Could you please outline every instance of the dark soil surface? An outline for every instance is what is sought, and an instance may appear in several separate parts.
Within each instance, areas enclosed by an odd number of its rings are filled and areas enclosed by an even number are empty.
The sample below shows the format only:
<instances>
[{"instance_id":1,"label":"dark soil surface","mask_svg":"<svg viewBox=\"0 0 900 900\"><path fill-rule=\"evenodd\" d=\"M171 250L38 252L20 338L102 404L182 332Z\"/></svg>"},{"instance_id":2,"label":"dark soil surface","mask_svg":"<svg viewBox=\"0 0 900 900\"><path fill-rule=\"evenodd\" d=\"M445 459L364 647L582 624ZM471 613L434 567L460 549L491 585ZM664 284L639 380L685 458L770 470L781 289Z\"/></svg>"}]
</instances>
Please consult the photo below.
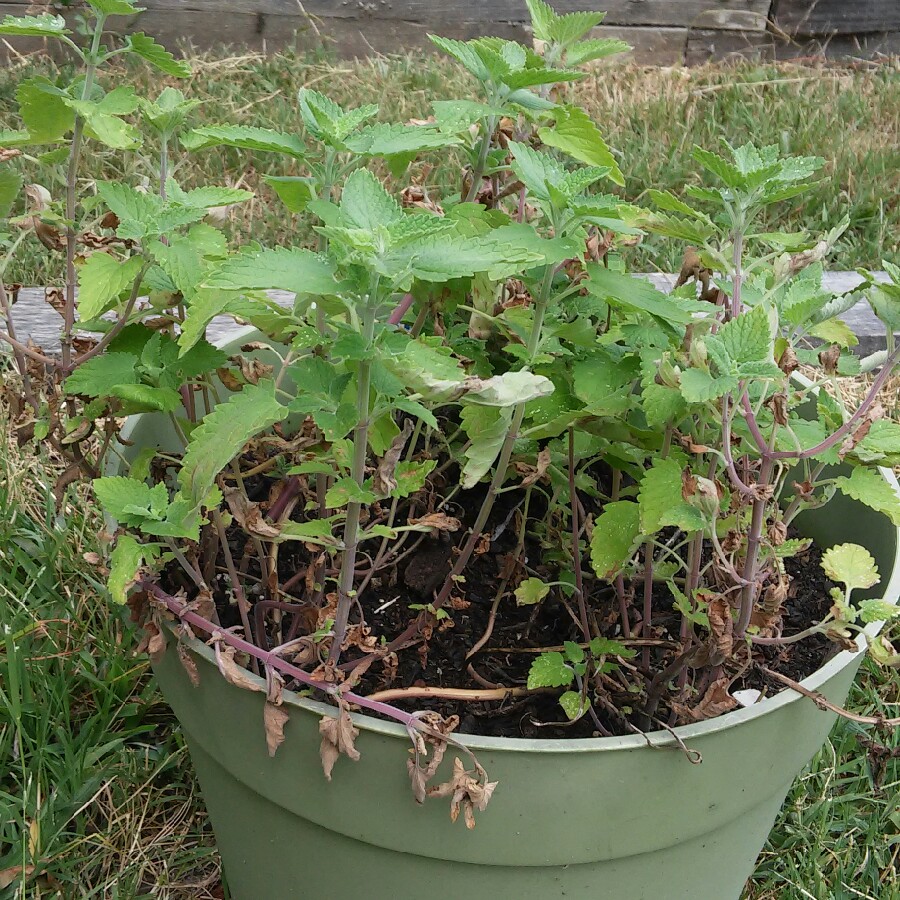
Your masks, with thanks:
<instances>
[{"instance_id":1,"label":"dark soil surface","mask_svg":"<svg viewBox=\"0 0 900 900\"><path fill-rule=\"evenodd\" d=\"M561 650L564 641L582 641L574 602L555 587L538 605L518 607L512 591L524 577L558 582L572 566L570 561L548 565L546 546L570 548L568 516L546 511L534 491L526 530L522 531L522 491L511 491L499 497L483 541L446 609L447 617L430 623L428 639L400 651L391 661L372 664L354 690L361 694L420 687L483 690L524 686L535 655L549 649ZM422 612L443 583L484 495L480 487L454 495L460 500L441 504L453 481L430 485L404 503L402 520L438 510L461 521L462 529L435 537L411 535L394 559L384 561L367 583L350 623L366 623L369 645L346 647L341 660L348 664L402 633ZM253 545L235 524L229 532L233 560L245 577L247 598L256 605L251 618L257 644L272 645L313 632L333 611L336 571L321 568L332 563L312 546L289 541L278 547L279 606L265 602L260 567ZM429 709L459 719L458 732L493 736L540 738L585 738L602 733L589 715L569 724L558 702L562 688L501 700L480 701L416 697L389 701L408 711ZM593 705L602 728L612 734L632 734L639 717L649 680L671 663L679 649L680 616L665 585L657 585L653 597L653 639L648 670L642 669L639 642L630 644L639 654L600 678L599 701ZM784 561L792 582L783 609L781 632L786 637L821 620L830 609L829 583L818 564L822 553L813 547L797 558ZM675 689L666 692L655 716L667 725L683 724L669 701L695 707L713 679L726 679L732 691L748 687L775 694L782 686L765 683L742 649L719 667L689 669L679 697ZM753 659L798 681L808 676L840 648L823 636L780 647L753 647ZM585 587L592 628L603 637L620 640L618 602L613 589L594 580L585 554ZM204 574L213 589L220 621L225 627L241 624L221 556ZM246 482L249 498L265 507L274 481L256 476ZM372 539L359 561L357 584L365 578L381 541ZM485 633L497 595L501 595L490 639L473 655L469 652ZM179 570L170 567L163 580L166 589L189 588ZM630 602L630 622L635 635L640 635L640 599ZM369 511L369 523L386 520L387 510L375 505ZM587 514L598 510L592 498L580 496ZM303 484L300 496L312 497L311 487ZM641 582L628 588L640 598ZM524 547L519 547L519 533L525 533Z\"/></svg>"}]
</instances>

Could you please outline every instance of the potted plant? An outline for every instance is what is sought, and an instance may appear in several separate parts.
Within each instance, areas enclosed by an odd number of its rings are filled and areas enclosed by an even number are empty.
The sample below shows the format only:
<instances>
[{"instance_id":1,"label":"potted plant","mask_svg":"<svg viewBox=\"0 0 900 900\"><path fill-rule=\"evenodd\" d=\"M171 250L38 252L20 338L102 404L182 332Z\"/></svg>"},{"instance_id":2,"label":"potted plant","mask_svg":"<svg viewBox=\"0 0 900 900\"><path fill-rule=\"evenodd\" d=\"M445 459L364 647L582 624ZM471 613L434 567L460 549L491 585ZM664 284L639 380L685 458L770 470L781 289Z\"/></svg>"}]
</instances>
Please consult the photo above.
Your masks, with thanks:
<instances>
[{"instance_id":1,"label":"potted plant","mask_svg":"<svg viewBox=\"0 0 900 900\"><path fill-rule=\"evenodd\" d=\"M900 459L900 425L883 418L876 397L898 361L895 347L859 361L840 315L860 298L822 289L822 263L843 229L821 237L766 229L770 208L800 194L823 162L751 145L693 152L704 178L681 198L648 188L649 211L597 187L623 183L620 161L565 89L582 64L625 49L620 42L589 37L601 14L560 15L531 0L536 49L499 39L432 41L471 72L480 99L435 99L427 120L381 124L375 105L346 110L311 89L298 93L298 135L227 125L189 128L192 103L169 87L153 101L98 86L105 15L130 11L125 0L89 0L96 17L83 79L65 88L32 78L20 90L24 130L4 135L0 183L11 204L20 188L18 146L69 139L65 209L32 186L19 244L44 236L67 253L60 358L17 339L10 291L0 287L8 343L22 372L21 438L47 441L73 461L66 479L87 475L112 523L108 592L138 617L162 688L181 721L215 827L233 897L358 896L380 878L394 897L738 897L794 776L824 742L866 646L881 663L899 661L881 630L900 594L897 484L883 468ZM208 210L250 199L246 190L179 186L167 161L176 147L195 154L217 145L292 157L297 175L264 178L316 247L230 247ZM79 146L88 137L125 150L141 138L133 114L156 146L157 192L101 181L77 202ZM676 288L667 295L626 272L629 249L648 232L689 244ZM896 325L900 272L889 267L892 283L862 288L890 333ZM5 19L0 32L68 38L61 18ZM185 67L148 39L132 34L125 46L176 77ZM864 402L848 410L839 380L878 371ZM218 348L204 338L211 320L225 314L247 328ZM289 291L287 307L266 291Z\"/></svg>"}]
</instances>

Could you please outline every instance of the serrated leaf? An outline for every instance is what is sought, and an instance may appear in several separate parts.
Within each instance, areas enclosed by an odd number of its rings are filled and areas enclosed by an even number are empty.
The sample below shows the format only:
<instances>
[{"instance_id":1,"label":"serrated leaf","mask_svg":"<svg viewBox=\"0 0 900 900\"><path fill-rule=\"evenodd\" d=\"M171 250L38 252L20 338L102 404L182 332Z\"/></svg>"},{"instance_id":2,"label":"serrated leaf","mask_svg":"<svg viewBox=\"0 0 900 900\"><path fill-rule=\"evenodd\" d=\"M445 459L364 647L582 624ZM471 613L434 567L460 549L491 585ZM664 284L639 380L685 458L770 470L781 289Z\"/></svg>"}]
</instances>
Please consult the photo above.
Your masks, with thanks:
<instances>
[{"instance_id":1,"label":"serrated leaf","mask_svg":"<svg viewBox=\"0 0 900 900\"><path fill-rule=\"evenodd\" d=\"M539 136L545 145L556 147L576 159L589 165L610 168L610 180L624 187L624 176L597 127L584 111L577 107L557 107L553 114L556 119L554 128L543 127L539 131Z\"/></svg>"},{"instance_id":2,"label":"serrated leaf","mask_svg":"<svg viewBox=\"0 0 900 900\"><path fill-rule=\"evenodd\" d=\"M344 477L337 480L326 493L325 500L326 507L332 509L339 509L352 502L363 504L373 504L377 498L374 492L358 485L352 477Z\"/></svg>"},{"instance_id":3,"label":"serrated leaf","mask_svg":"<svg viewBox=\"0 0 900 900\"><path fill-rule=\"evenodd\" d=\"M253 198L253 192L236 188L213 186L203 186L187 192L178 189L177 194L173 194L171 199L180 205L202 209L232 205L237 203L244 202Z\"/></svg>"},{"instance_id":4,"label":"serrated leaf","mask_svg":"<svg viewBox=\"0 0 900 900\"><path fill-rule=\"evenodd\" d=\"M138 358L132 354L107 352L91 359L79 366L64 382L65 391L72 395L80 394L91 397L109 396L113 389L122 384L136 384L139 380L137 372Z\"/></svg>"},{"instance_id":5,"label":"serrated leaf","mask_svg":"<svg viewBox=\"0 0 900 900\"><path fill-rule=\"evenodd\" d=\"M900 616L900 610L897 605L882 599L871 599L862 601L858 605L859 618L865 624L870 624L874 622L887 622Z\"/></svg>"},{"instance_id":6,"label":"serrated leaf","mask_svg":"<svg viewBox=\"0 0 900 900\"><path fill-rule=\"evenodd\" d=\"M170 238L167 244L157 241L146 246L185 299L189 301L193 296L205 272L206 268L193 242L184 236L176 235Z\"/></svg>"},{"instance_id":7,"label":"serrated leaf","mask_svg":"<svg viewBox=\"0 0 900 900\"><path fill-rule=\"evenodd\" d=\"M128 591L134 581L136 575L143 564L147 548L129 535L123 534L117 538L115 547L110 556L110 569L107 584L113 602L122 605L126 604Z\"/></svg>"},{"instance_id":8,"label":"serrated leaf","mask_svg":"<svg viewBox=\"0 0 900 900\"><path fill-rule=\"evenodd\" d=\"M158 43L150 36L142 32L136 32L129 35L127 39L131 51L141 57L162 72L171 76L182 78L189 77L192 73L191 66L183 60L178 60L164 47Z\"/></svg>"},{"instance_id":9,"label":"serrated leaf","mask_svg":"<svg viewBox=\"0 0 900 900\"><path fill-rule=\"evenodd\" d=\"M290 248L277 248L262 250L257 247L248 247L215 269L206 278L204 287L227 290L278 289L313 294L332 294L336 288L331 267L325 259L306 249Z\"/></svg>"},{"instance_id":10,"label":"serrated leaf","mask_svg":"<svg viewBox=\"0 0 900 900\"><path fill-rule=\"evenodd\" d=\"M855 467L850 476L839 476L835 481L836 487L844 494L889 517L895 526L900 527L900 499L892 485L887 482L877 470L861 467Z\"/></svg>"},{"instance_id":11,"label":"serrated leaf","mask_svg":"<svg viewBox=\"0 0 900 900\"><path fill-rule=\"evenodd\" d=\"M446 131L424 126L379 123L367 127L343 141L349 150L365 157L376 157L413 156L426 150L441 149L458 144L460 140Z\"/></svg>"},{"instance_id":12,"label":"serrated leaf","mask_svg":"<svg viewBox=\"0 0 900 900\"><path fill-rule=\"evenodd\" d=\"M708 371L703 369L691 368L682 372L680 376L680 386L681 394L688 403L704 403L722 396L726 393L736 389L739 384L738 377L727 375L716 377L711 375Z\"/></svg>"},{"instance_id":13,"label":"serrated leaf","mask_svg":"<svg viewBox=\"0 0 900 900\"><path fill-rule=\"evenodd\" d=\"M99 12L105 15L135 15L146 10L143 8L137 7L127 0L88 0L89 5Z\"/></svg>"},{"instance_id":14,"label":"serrated leaf","mask_svg":"<svg viewBox=\"0 0 900 900\"><path fill-rule=\"evenodd\" d=\"M105 253L97 252L88 257L78 270L79 289L77 306L80 319L84 321L98 318L123 291L132 287L143 266L143 260L139 257L132 257L124 261L119 260Z\"/></svg>"},{"instance_id":15,"label":"serrated leaf","mask_svg":"<svg viewBox=\"0 0 900 900\"><path fill-rule=\"evenodd\" d=\"M584 715L587 711L589 705L587 701L583 699L580 693L573 691L565 691L559 698L559 703L569 720L574 721Z\"/></svg>"},{"instance_id":16,"label":"serrated leaf","mask_svg":"<svg viewBox=\"0 0 900 900\"><path fill-rule=\"evenodd\" d=\"M383 225L388 225L403 218L404 214L399 204L386 190L380 180L366 169L356 169L345 182L341 196L340 209L343 222L347 227L372 231Z\"/></svg>"},{"instance_id":17,"label":"serrated leaf","mask_svg":"<svg viewBox=\"0 0 900 900\"><path fill-rule=\"evenodd\" d=\"M691 154L702 166L722 180L729 188L740 189L747 186L747 177L737 167L718 155L695 145Z\"/></svg>"},{"instance_id":18,"label":"serrated leaf","mask_svg":"<svg viewBox=\"0 0 900 900\"><path fill-rule=\"evenodd\" d=\"M74 127L75 113L67 104L65 94L44 76L38 76L21 82L16 89L16 95L22 120L28 131L29 141L37 144L54 142L60 140Z\"/></svg>"},{"instance_id":19,"label":"serrated leaf","mask_svg":"<svg viewBox=\"0 0 900 900\"><path fill-rule=\"evenodd\" d=\"M548 42L553 40L551 30L558 17L557 13L543 0L525 0L531 18L534 35L538 40Z\"/></svg>"},{"instance_id":20,"label":"serrated leaf","mask_svg":"<svg viewBox=\"0 0 900 900\"><path fill-rule=\"evenodd\" d=\"M270 380L264 380L255 385L246 385L241 391L230 396L227 401L216 406L193 431L178 477L180 487L186 498L195 508L201 505L215 484L216 477L242 449L248 440L284 418L286 409L275 399L274 383Z\"/></svg>"},{"instance_id":21,"label":"serrated leaf","mask_svg":"<svg viewBox=\"0 0 900 900\"><path fill-rule=\"evenodd\" d=\"M457 132L466 131L470 126L486 119L491 116L499 117L504 115L504 110L498 106L493 106L475 101L463 99L457 100L436 100L431 103L437 125L442 131Z\"/></svg>"},{"instance_id":22,"label":"serrated leaf","mask_svg":"<svg viewBox=\"0 0 900 900\"><path fill-rule=\"evenodd\" d=\"M704 529L706 524L705 519L698 509L685 501L682 494L682 467L674 458L655 459L652 468L646 471L641 481L638 495L640 510L640 524L642 534L649 536L668 526L673 526L689 533Z\"/></svg>"},{"instance_id":23,"label":"serrated leaf","mask_svg":"<svg viewBox=\"0 0 900 900\"><path fill-rule=\"evenodd\" d=\"M617 415L625 413L630 407L632 402L632 383L638 372L637 361L619 359L604 351L597 351L589 357L574 364L572 368L573 389L575 394L586 406L588 412L594 415Z\"/></svg>"},{"instance_id":24,"label":"serrated leaf","mask_svg":"<svg viewBox=\"0 0 900 900\"><path fill-rule=\"evenodd\" d=\"M514 592L516 603L520 606L533 605L538 603L546 597L551 588L540 579L535 577L531 577L522 581Z\"/></svg>"},{"instance_id":25,"label":"serrated leaf","mask_svg":"<svg viewBox=\"0 0 900 900\"><path fill-rule=\"evenodd\" d=\"M600 38L582 41L569 48L566 54L565 61L567 66L573 67L613 55L629 52L633 47L625 41L611 38Z\"/></svg>"},{"instance_id":26,"label":"serrated leaf","mask_svg":"<svg viewBox=\"0 0 900 900\"><path fill-rule=\"evenodd\" d=\"M9 213L22 188L23 182L23 178L16 172L9 168L4 168L0 170L0 219L5 218Z\"/></svg>"},{"instance_id":27,"label":"serrated leaf","mask_svg":"<svg viewBox=\"0 0 900 900\"><path fill-rule=\"evenodd\" d=\"M542 687L549 687L566 686L572 683L574 676L574 672L566 662L563 654L557 651L551 651L539 655L532 663L528 676L527 687L531 689Z\"/></svg>"},{"instance_id":28,"label":"serrated leaf","mask_svg":"<svg viewBox=\"0 0 900 900\"><path fill-rule=\"evenodd\" d=\"M595 637L590 641L589 650L594 657L613 655L626 659L632 658L636 655L636 651L627 647L619 641L599 637Z\"/></svg>"},{"instance_id":29,"label":"serrated leaf","mask_svg":"<svg viewBox=\"0 0 900 900\"><path fill-rule=\"evenodd\" d=\"M304 211L309 203L316 198L315 183L312 178L299 176L266 176L262 178L276 193L289 212L297 214Z\"/></svg>"},{"instance_id":30,"label":"serrated leaf","mask_svg":"<svg viewBox=\"0 0 900 900\"><path fill-rule=\"evenodd\" d=\"M174 412L182 406L181 394L173 388L153 386L140 383L118 385L110 390L110 395L132 404L136 404L149 410L157 410L163 412Z\"/></svg>"},{"instance_id":31,"label":"serrated leaf","mask_svg":"<svg viewBox=\"0 0 900 900\"><path fill-rule=\"evenodd\" d=\"M254 151L282 153L298 159L305 158L307 151L306 144L295 135L289 135L269 129L246 126L205 126L193 130L181 138L182 143L188 150L197 150L217 146L227 146Z\"/></svg>"},{"instance_id":32,"label":"serrated leaf","mask_svg":"<svg viewBox=\"0 0 900 900\"><path fill-rule=\"evenodd\" d=\"M470 442L464 453L466 461L461 474L461 486L465 489L470 489L490 471L499 454L509 428L512 413L510 409L502 409L487 407L466 406L461 410L461 424Z\"/></svg>"},{"instance_id":33,"label":"serrated leaf","mask_svg":"<svg viewBox=\"0 0 900 900\"><path fill-rule=\"evenodd\" d=\"M663 428L671 423L675 423L684 416L687 410L684 398L678 389L656 384L648 384L642 388L640 395L641 405L649 425L653 428Z\"/></svg>"},{"instance_id":34,"label":"serrated leaf","mask_svg":"<svg viewBox=\"0 0 900 900\"><path fill-rule=\"evenodd\" d=\"M558 16L550 28L551 40L565 47L583 37L594 28L600 25L606 16L605 12L577 11Z\"/></svg>"},{"instance_id":35,"label":"serrated leaf","mask_svg":"<svg viewBox=\"0 0 900 900\"><path fill-rule=\"evenodd\" d=\"M823 554L821 564L825 573L831 580L844 584L848 591L867 588L877 584L880 579L877 566L873 557L864 547L850 542L828 548Z\"/></svg>"},{"instance_id":36,"label":"serrated leaf","mask_svg":"<svg viewBox=\"0 0 900 900\"><path fill-rule=\"evenodd\" d=\"M61 16L45 14L44 15L15 17L7 14L0 23L0 35L41 36L56 37L72 33L66 27L65 19Z\"/></svg>"},{"instance_id":37,"label":"serrated leaf","mask_svg":"<svg viewBox=\"0 0 900 900\"><path fill-rule=\"evenodd\" d=\"M837 318L833 318L816 324L809 328L809 334L827 342L837 344L845 349L858 345L859 341L852 329L842 320Z\"/></svg>"},{"instance_id":38,"label":"serrated leaf","mask_svg":"<svg viewBox=\"0 0 900 900\"><path fill-rule=\"evenodd\" d=\"M93 481L93 490L105 512L123 526L138 527L147 519L163 519L169 503L168 491L164 483L159 483L151 487L143 481L121 476L101 477Z\"/></svg>"},{"instance_id":39,"label":"serrated leaf","mask_svg":"<svg viewBox=\"0 0 900 900\"><path fill-rule=\"evenodd\" d=\"M623 274L596 264L589 264L587 268L590 277L584 284L588 291L613 306L631 309L650 314L665 324L687 325L693 321L692 309L702 312L710 304L686 303L659 292L647 279Z\"/></svg>"},{"instance_id":40,"label":"serrated leaf","mask_svg":"<svg viewBox=\"0 0 900 900\"><path fill-rule=\"evenodd\" d=\"M771 332L768 313L761 304L740 315L721 326L714 338L716 343L721 346L736 366L751 362L773 362L774 337Z\"/></svg>"},{"instance_id":41,"label":"serrated leaf","mask_svg":"<svg viewBox=\"0 0 900 900\"><path fill-rule=\"evenodd\" d=\"M602 512L595 522L591 542L591 564L598 577L604 580L610 580L624 564L631 558L641 534L641 520L639 504L629 501L618 501L605 504Z\"/></svg>"},{"instance_id":42,"label":"serrated leaf","mask_svg":"<svg viewBox=\"0 0 900 900\"><path fill-rule=\"evenodd\" d=\"M332 517L325 519L314 519L303 523L289 522L282 526L280 535L276 540L280 542L286 540L296 540L301 542L336 547L341 543L334 536L331 531L333 525L336 519Z\"/></svg>"}]
</instances>

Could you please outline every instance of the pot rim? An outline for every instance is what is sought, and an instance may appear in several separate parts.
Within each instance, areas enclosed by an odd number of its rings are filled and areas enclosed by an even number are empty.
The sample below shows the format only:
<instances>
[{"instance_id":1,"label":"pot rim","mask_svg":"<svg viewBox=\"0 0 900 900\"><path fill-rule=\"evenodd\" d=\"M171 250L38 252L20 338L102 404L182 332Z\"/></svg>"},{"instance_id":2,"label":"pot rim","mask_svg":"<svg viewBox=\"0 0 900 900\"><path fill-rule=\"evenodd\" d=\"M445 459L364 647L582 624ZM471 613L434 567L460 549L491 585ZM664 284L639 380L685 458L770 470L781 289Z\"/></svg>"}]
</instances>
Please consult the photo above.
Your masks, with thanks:
<instances>
[{"instance_id":1,"label":"pot rim","mask_svg":"<svg viewBox=\"0 0 900 900\"><path fill-rule=\"evenodd\" d=\"M785 686L778 694L705 721L676 727L670 731L657 731L636 735L590 738L558 739L502 738L467 734L453 735L458 742L474 750L511 752L576 753L672 748L683 742L728 729L765 715L789 704L809 699ZM856 639L857 651L843 650L799 683L810 691L814 691L863 654L868 646L864 634L874 638L884 628L884 620L869 624ZM385 721L362 713L354 713L351 718L360 729L387 737L408 739L407 729L398 723ZM301 696L291 690L283 690L283 704L321 716L335 715L335 706ZM882 596L895 607L900 601L900 528L895 528L897 538L891 576ZM180 639L212 667L216 668L214 653L208 645L196 638ZM230 332L216 343L222 345L244 340L258 331L251 326L246 326ZM900 498L900 484L891 469L878 469ZM140 417L130 417L120 434L127 439ZM258 683L262 692L266 693L266 680L247 671L246 676ZM796 379L807 386L811 383L801 375L794 375Z\"/></svg>"}]
</instances>

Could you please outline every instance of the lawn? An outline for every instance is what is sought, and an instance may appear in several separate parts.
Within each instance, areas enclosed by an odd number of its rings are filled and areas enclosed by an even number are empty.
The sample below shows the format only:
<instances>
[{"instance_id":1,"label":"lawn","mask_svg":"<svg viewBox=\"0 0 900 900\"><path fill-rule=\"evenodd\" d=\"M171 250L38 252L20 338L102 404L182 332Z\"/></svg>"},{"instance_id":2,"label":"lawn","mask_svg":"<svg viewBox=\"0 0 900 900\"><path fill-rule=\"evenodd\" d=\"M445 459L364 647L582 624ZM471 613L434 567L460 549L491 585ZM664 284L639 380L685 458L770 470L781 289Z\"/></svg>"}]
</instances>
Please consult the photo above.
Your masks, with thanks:
<instances>
[{"instance_id":1,"label":"lawn","mask_svg":"<svg viewBox=\"0 0 900 900\"><path fill-rule=\"evenodd\" d=\"M134 636L124 618L109 612L103 586L102 523L80 488L70 488L64 508L57 512L52 490L58 469L55 460L15 447L9 436L0 445L0 898L223 898L217 854L183 741L141 658L133 656ZM791 153L817 153L829 160L823 183L790 208L783 227L829 228L848 210L852 225L838 248L835 267L877 266L883 257L896 258L900 216L900 73L892 66L820 67L742 65L692 70L602 69L577 88L621 156L627 179L623 195L635 200L638 183L676 190L695 178L688 151L695 142L712 147L718 138L778 143ZM900 734L878 736L842 721L821 753L795 785L749 887L747 900L900 898L900 758L882 760L900 745ZM453 96L459 76L442 62L423 66L419 57L340 64L283 56L198 59L185 93L204 100L197 118L297 130L292 98L300 85L314 86L343 103L380 102L384 119L426 116L425 95ZM258 187L259 175L248 153L218 151L176 160L176 175L185 187L209 181ZM242 239L286 244L304 239L287 231L275 199L265 189L230 225ZM851 701L853 710L899 715L900 677L866 663ZM124 171L113 169L111 157L85 155L82 177L151 178L150 153L127 155ZM32 284L53 283L62 261L42 251L17 263L9 278ZM674 251L650 240L636 250L635 267L666 270L678 267ZM14 82L42 66L25 65L0 73L0 124L12 124ZM160 89L159 79L138 68L121 74L141 92ZM284 173L283 162L266 160L266 172ZM879 738L890 750L870 749L869 738ZM0 398L0 429L8 436L2 403ZM449 169L431 177L457 178ZM886 400L897 404L897 385Z\"/></svg>"}]
</instances>

